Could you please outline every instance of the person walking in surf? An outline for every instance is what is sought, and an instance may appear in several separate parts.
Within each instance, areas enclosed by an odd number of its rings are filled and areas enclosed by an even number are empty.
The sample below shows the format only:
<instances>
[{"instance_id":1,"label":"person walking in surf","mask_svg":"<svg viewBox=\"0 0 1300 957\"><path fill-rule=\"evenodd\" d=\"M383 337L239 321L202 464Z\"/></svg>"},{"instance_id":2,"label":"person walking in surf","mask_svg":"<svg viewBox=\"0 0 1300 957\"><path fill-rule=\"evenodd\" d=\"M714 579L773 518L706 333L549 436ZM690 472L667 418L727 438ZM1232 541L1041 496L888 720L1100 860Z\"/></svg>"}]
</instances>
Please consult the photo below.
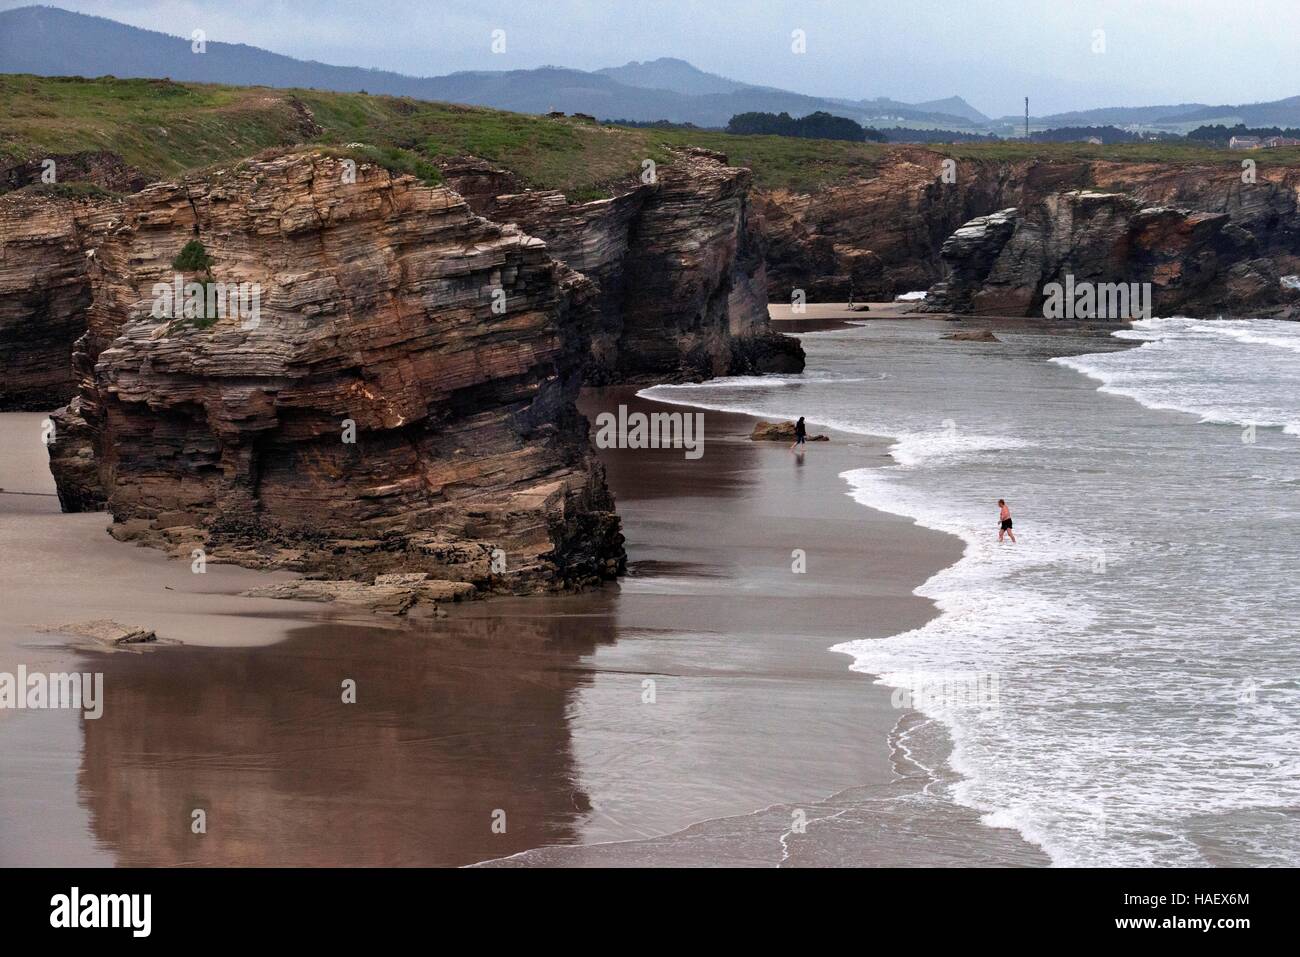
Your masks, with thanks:
<instances>
[{"instance_id":1,"label":"person walking in surf","mask_svg":"<svg viewBox=\"0 0 1300 957\"><path fill-rule=\"evenodd\" d=\"M1015 534L1012 530L1013 524L1010 510L1003 499L999 499L998 504L1000 511L1000 528L998 536L998 542L1002 543L1004 535L1009 536L1012 543L1016 542Z\"/></svg>"},{"instance_id":2,"label":"person walking in surf","mask_svg":"<svg viewBox=\"0 0 1300 957\"><path fill-rule=\"evenodd\" d=\"M805 419L801 416L797 421L795 427L795 440L790 449L792 452L801 446L806 445L806 432ZM800 448L800 453L804 450Z\"/></svg>"}]
</instances>

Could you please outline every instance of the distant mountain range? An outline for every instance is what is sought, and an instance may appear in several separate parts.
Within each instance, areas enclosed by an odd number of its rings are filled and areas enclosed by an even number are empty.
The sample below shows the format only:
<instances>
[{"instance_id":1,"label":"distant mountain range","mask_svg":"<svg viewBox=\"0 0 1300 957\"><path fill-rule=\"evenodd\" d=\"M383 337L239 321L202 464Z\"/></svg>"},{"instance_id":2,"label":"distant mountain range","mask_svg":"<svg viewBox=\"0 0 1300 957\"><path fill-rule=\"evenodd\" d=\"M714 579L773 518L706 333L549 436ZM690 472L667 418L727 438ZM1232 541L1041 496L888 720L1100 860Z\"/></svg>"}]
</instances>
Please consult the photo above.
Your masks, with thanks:
<instances>
[{"instance_id":1,"label":"distant mountain range","mask_svg":"<svg viewBox=\"0 0 1300 957\"><path fill-rule=\"evenodd\" d=\"M56 8L32 6L0 12L0 72L87 76L166 77L180 81L315 88L336 91L359 91L480 105L521 112L542 113L554 110L588 113L602 119L661 120L722 128L734 114L751 111L788 112L798 117L821 109L869 125L915 124L965 128L988 120L958 97L917 106L887 99L854 101L823 98L744 83L699 70L681 59L666 58L590 72L551 66L528 70L460 72L438 77L414 77L393 72L304 61L241 44L208 41L203 54L192 53L190 40Z\"/></svg>"},{"instance_id":2,"label":"distant mountain range","mask_svg":"<svg viewBox=\"0 0 1300 957\"><path fill-rule=\"evenodd\" d=\"M529 70L460 72L438 77L415 77L394 72L305 61L246 45L207 41L204 53L193 53L190 40L52 7L31 6L0 12L0 73L168 78L179 81L356 91L479 105L525 113L582 112L601 119L658 120L722 128L734 114L754 111L805 115L820 110L876 127L896 126L1016 135L1023 127L1023 117L988 118L959 96L913 104L882 97L858 100L820 97L745 83L700 70L682 59L665 58L590 71L548 66ZM1229 106L1198 104L1089 110L1031 118L1032 127L1142 124L1157 129L1184 131L1202 123L1300 126L1300 96L1269 103Z\"/></svg>"}]
</instances>

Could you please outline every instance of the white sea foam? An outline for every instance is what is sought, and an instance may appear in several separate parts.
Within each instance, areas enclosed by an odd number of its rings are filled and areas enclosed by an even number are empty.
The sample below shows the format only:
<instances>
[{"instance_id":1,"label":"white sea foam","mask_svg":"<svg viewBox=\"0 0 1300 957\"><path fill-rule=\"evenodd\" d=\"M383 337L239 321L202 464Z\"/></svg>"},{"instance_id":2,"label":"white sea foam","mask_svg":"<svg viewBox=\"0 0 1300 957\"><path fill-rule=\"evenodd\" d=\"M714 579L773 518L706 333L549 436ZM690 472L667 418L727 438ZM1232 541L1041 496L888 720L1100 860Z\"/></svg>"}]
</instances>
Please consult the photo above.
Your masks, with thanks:
<instances>
[{"instance_id":1,"label":"white sea foam","mask_svg":"<svg viewBox=\"0 0 1300 957\"><path fill-rule=\"evenodd\" d=\"M990 826L1013 826L1060 864L1162 865L1300 863L1300 839L1293 827L1300 763L1295 727L1300 715L1300 663L1291 637L1300 602L1289 582L1300 519L1294 504L1295 446L1292 438L1246 446L1237 433L1208 423L1278 424L1288 436L1300 435L1299 354L1290 346L1300 327L1259 320L1229 326L1178 318L1143 321L1118 336L1142 343L1137 349L1071 356L1047 365L1029 355L1013 359L1014 336L999 356L937 352L924 323L874 323L807 346L812 368L834 370L822 381L733 388L726 382L646 390L654 398L767 416L796 416L849 433L892 436L892 467L851 469L843 475L854 500L960 537L964 556L918 588L941 612L923 627L890 638L842 643L852 667L896 687L919 690L935 674L997 675L1000 703L992 709L963 698L923 697L919 707L949 727L958 781L949 797L980 811ZM1019 544L996 543L997 497L1012 504ZM1207 424L1151 415L1141 407L1190 413ZM1081 372L1102 385L1097 392L1068 370ZM1133 406L1096 393L1131 396Z\"/></svg>"}]
</instances>

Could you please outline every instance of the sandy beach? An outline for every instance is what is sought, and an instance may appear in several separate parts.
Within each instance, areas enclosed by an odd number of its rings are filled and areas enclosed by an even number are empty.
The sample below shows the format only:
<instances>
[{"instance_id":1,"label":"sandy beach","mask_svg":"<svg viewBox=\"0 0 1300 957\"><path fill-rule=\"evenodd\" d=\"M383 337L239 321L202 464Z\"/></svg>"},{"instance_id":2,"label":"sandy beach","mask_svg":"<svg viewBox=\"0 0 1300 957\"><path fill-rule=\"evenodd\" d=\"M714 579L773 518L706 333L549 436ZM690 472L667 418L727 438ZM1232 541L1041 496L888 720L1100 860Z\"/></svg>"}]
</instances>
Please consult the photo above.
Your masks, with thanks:
<instances>
[{"instance_id":1,"label":"sandy beach","mask_svg":"<svg viewBox=\"0 0 1300 957\"><path fill-rule=\"evenodd\" d=\"M574 596L488 600L455 606L444 620L409 622L343 615L329 606L238 597L239 591L277 575L217 565L201 575L155 551L118 543L105 534L106 515L60 515L39 442L41 415L0 416L9 449L0 478L0 576L10 606L0 634L0 670L91 670L105 673L105 715L96 721L68 711L1 713L0 864L463 865L492 860L542 864L777 864L790 860L788 807L822 804L857 789L908 787L896 741L916 716L892 706L888 690L851 671L833 643L916 628L935 613L912 589L961 554L959 541L853 503L839 473L887 461L884 441L833 432L798 459L784 443L750 442L751 417L707 411L705 455L692 461L679 449L601 451L628 539L629 574L616 585ZM96 617L147 627L177 644L107 655L42 629ZM711 846L672 837L766 812L772 818L746 839ZM662 408L625 388L585 394L582 411ZM924 834L877 854L834 863L905 863L926 858ZM342 704L339 687L355 680L357 704ZM196 808L206 811L207 833L190 832ZM1034 861L1018 838L1007 853ZM798 549L807 571L794 572Z\"/></svg>"}]
</instances>

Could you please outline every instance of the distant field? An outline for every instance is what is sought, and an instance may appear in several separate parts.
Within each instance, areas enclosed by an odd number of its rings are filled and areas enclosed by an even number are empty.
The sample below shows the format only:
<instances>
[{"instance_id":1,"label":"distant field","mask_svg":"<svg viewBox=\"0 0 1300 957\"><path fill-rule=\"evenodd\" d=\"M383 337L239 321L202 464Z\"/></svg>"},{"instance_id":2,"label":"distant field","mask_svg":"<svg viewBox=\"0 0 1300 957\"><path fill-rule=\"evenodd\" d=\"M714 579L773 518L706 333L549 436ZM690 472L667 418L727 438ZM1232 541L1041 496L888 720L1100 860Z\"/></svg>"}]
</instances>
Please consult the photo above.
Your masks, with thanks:
<instances>
[{"instance_id":1,"label":"distant field","mask_svg":"<svg viewBox=\"0 0 1300 957\"><path fill-rule=\"evenodd\" d=\"M151 176L165 177L246 156L264 149L307 142L338 148L361 142L364 157L437 183L439 158L470 154L501 164L531 187L562 189L575 201L605 196L640 172L643 159L667 162L671 147L694 145L725 152L733 164L751 167L761 187L809 190L828 182L869 173L892 145L729 134L677 129L628 128L402 98L316 91L174 83L168 80L52 78L0 74L0 157L22 160L87 150L110 150ZM1086 159L1238 164L1242 154L1178 144L1096 146L1085 144L1038 144L1007 142L931 146L940 155L993 161ZM1268 151L1269 162L1300 165L1300 150ZM304 104L323 131L309 137Z\"/></svg>"}]
</instances>

